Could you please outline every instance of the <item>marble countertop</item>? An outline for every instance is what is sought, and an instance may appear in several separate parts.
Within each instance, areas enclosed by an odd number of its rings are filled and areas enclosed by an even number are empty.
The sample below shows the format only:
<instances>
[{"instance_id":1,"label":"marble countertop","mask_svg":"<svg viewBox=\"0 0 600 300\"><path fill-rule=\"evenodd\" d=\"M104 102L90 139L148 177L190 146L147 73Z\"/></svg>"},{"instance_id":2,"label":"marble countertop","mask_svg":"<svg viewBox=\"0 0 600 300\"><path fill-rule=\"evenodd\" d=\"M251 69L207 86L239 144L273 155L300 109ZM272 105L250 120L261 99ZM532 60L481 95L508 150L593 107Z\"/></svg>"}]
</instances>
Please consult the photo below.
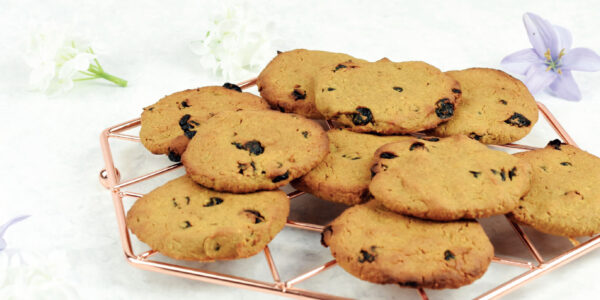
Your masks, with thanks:
<instances>
[{"instance_id":1,"label":"marble countertop","mask_svg":"<svg viewBox=\"0 0 600 300\"><path fill-rule=\"evenodd\" d=\"M0 5L0 109L2 122L0 136L0 176L3 194L0 198L0 223L21 213L33 216L12 228L4 235L11 251L33 252L45 258L38 263L70 287L83 299L182 299L186 298L253 299L278 298L260 293L197 282L136 269L127 264L122 254L114 211L109 193L98 183L98 172L104 167L98 137L103 128L138 117L142 109L167 94L188 88L223 83L223 79L202 68L198 58L186 45L205 34L206 15L222 6L221 1L179 1L170 3L142 1L61 1L3 0ZM523 12L532 11L572 31L575 48L579 46L600 50L599 20L600 1L412 1L408 2L312 1L282 2L252 1L247 11L273 22L274 46L281 50L304 48L343 52L370 60L387 57L393 60L424 60L444 70L462 69L473 66L499 68L499 62L505 55L530 46L521 19ZM28 69L22 58L22 41L30 24L49 22L68 24L90 32L107 48L100 59L106 69L130 81L126 89L99 81L78 83L68 94L52 97L27 91ZM581 102L569 102L542 92L535 97L550 109L582 149L599 156L600 72L574 74L584 96ZM600 292L600 287L591 279L599 275L600 252L596 251L511 293L507 298L545 299L550 298L591 298ZM319 246L319 234L286 227L269 245L282 277L288 279L330 260L329 250ZM364 299L419 299L416 292L393 285L380 286L355 279L336 266L297 287L343 296ZM138 143L114 142L115 162L126 179L169 164L165 157L152 156ZM492 264L488 272L474 284L457 290L427 291L431 299L461 299L474 297L521 272L518 268ZM497 254L531 259L502 216L482 221L495 245ZM263 254L245 260L191 265L261 280L271 280ZM344 208L307 196L293 200L292 219L326 223ZM546 258L569 248L568 240L527 230ZM557 135L541 120L523 143L540 146ZM135 191L146 192L184 171L178 171L135 187ZM134 240L137 249L144 249L144 245ZM249 78L231 78L232 83Z\"/></svg>"}]
</instances>

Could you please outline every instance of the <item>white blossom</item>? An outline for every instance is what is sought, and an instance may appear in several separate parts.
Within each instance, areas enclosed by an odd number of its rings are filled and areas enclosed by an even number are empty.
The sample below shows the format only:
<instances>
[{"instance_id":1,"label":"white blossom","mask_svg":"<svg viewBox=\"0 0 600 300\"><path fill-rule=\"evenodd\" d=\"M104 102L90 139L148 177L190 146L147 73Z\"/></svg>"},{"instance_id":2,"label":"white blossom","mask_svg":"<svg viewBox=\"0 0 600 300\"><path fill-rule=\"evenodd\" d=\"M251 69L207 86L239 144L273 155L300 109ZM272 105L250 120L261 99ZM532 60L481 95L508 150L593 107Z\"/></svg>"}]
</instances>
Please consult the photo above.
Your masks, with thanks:
<instances>
[{"instance_id":1,"label":"white blossom","mask_svg":"<svg viewBox=\"0 0 600 300\"><path fill-rule=\"evenodd\" d=\"M211 18L207 31L203 33L202 39L190 42L190 47L193 52L200 56L200 62L203 67L228 80L240 80L252 76L256 76L256 72L261 68L275 55L271 39L271 31L272 25L257 17L248 13L248 9L243 7L231 6Z\"/></svg>"}]
</instances>

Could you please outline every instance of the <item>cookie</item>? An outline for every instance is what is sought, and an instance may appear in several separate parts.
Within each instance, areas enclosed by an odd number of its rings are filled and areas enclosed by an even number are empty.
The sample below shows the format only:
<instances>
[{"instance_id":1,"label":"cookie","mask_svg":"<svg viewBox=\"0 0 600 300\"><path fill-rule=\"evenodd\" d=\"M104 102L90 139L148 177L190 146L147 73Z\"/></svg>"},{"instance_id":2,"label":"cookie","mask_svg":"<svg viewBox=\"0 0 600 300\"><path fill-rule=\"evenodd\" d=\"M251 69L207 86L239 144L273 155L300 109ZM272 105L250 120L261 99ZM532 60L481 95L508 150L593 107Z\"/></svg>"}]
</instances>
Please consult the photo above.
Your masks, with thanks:
<instances>
[{"instance_id":1,"label":"cookie","mask_svg":"<svg viewBox=\"0 0 600 300\"><path fill-rule=\"evenodd\" d=\"M386 209L374 200L367 203L354 206L346 210L324 229L322 236L322 244L329 247L332 254L343 269L362 280L383 284L396 283L402 286L440 289L447 288L456 288L471 283L482 276L486 271L494 254L493 247L482 228L476 221L436 222L409 217L394 213Z\"/></svg>"},{"instance_id":2,"label":"cookie","mask_svg":"<svg viewBox=\"0 0 600 300\"><path fill-rule=\"evenodd\" d=\"M512 217L519 222L530 226L540 231L551 234L571 237L584 236L589 236L600 233L600 189L597 185L600 181L600 158L581 150L577 147L563 144L558 140L554 140L542 149L518 153L514 155L529 162L533 169L533 176L531 190L520 200L518 207L512 212Z\"/></svg>"},{"instance_id":3,"label":"cookie","mask_svg":"<svg viewBox=\"0 0 600 300\"><path fill-rule=\"evenodd\" d=\"M328 153L329 145L326 133L318 123L295 114L286 114L274 111L243 111L239 112L223 112L204 122L190 142L182 158L182 162L193 180L207 187L220 191L239 193L275 189L303 175L319 164Z\"/></svg>"},{"instance_id":4,"label":"cookie","mask_svg":"<svg viewBox=\"0 0 600 300\"><path fill-rule=\"evenodd\" d=\"M427 63L415 61L395 63L385 59L373 63L354 61L340 62L327 68L322 69L317 75L315 100L317 109L327 118L338 122L357 132L376 132L385 134L406 133L412 133L432 128L443 122L452 118L461 96L459 84L453 79Z\"/></svg>"},{"instance_id":5,"label":"cookie","mask_svg":"<svg viewBox=\"0 0 600 300\"><path fill-rule=\"evenodd\" d=\"M530 189L532 169L529 163L507 153L490 149L486 146L465 136L462 135L439 139L439 141L414 139L401 141L385 145L375 152L375 163L372 170L375 174L369 186L370 193L389 209L396 212L421 218L444 221L465 218L478 218L508 213L518 206L519 199Z\"/></svg>"},{"instance_id":6,"label":"cookie","mask_svg":"<svg viewBox=\"0 0 600 300\"><path fill-rule=\"evenodd\" d=\"M261 96L269 102L273 107L282 111L296 113L311 118L323 118L321 114L316 110L315 103L314 76L319 69L337 62L351 60L358 60L347 54L301 49L297 49L291 51L281 52L265 67L258 77L257 83Z\"/></svg>"},{"instance_id":7,"label":"cookie","mask_svg":"<svg viewBox=\"0 0 600 300\"><path fill-rule=\"evenodd\" d=\"M181 155L184 151L190 139L194 136L198 126L218 112L225 111L252 110L264 110L269 109L269 105L261 98L249 93L243 93L239 87L227 82L223 87L211 86L177 92L161 99L155 104L144 108L141 117L140 139L143 145L154 154L168 154L171 161L179 161Z\"/></svg>"},{"instance_id":8,"label":"cookie","mask_svg":"<svg viewBox=\"0 0 600 300\"><path fill-rule=\"evenodd\" d=\"M284 192L280 191L261 192L242 195L216 192L198 185L187 176L182 176L161 186L137 200L127 214L127 224L130 230L143 242L164 255L177 259L204 261L225 260L249 257L258 253L284 228L289 212L289 200Z\"/></svg>"},{"instance_id":9,"label":"cookie","mask_svg":"<svg viewBox=\"0 0 600 300\"><path fill-rule=\"evenodd\" d=\"M519 140L528 134L538 120L538 109L535 100L525 85L519 80L499 70L484 68L473 68L460 71L451 71L445 73L460 82L462 93L462 102L460 108L456 110L454 118L434 129L433 134L439 136L449 136L459 134L463 134L486 144L506 144Z\"/></svg>"},{"instance_id":10,"label":"cookie","mask_svg":"<svg viewBox=\"0 0 600 300\"><path fill-rule=\"evenodd\" d=\"M357 133L346 130L338 129L328 131L329 144L330 152L320 164L304 176L291 183L296 189L310 193L324 200L353 205L366 201L369 195L368 188L371 178L370 168L375 151L385 144L403 139L407 139L410 137L392 136L388 137Z\"/></svg>"}]
</instances>

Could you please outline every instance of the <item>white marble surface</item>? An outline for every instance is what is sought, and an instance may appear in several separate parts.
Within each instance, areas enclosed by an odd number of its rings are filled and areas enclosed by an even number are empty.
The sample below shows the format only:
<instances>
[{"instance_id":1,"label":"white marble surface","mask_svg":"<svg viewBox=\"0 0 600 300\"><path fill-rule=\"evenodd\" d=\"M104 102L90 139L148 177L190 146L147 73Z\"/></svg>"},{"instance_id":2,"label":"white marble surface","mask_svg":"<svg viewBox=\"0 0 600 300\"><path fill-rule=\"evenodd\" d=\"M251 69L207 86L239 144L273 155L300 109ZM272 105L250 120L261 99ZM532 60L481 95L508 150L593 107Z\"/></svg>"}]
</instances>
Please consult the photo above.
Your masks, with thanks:
<instances>
[{"instance_id":1,"label":"white marble surface","mask_svg":"<svg viewBox=\"0 0 600 300\"><path fill-rule=\"evenodd\" d=\"M50 270L74 287L80 297L86 299L182 299L187 298L258 299L269 298L263 294L191 281L138 270L128 265L123 258L110 196L98 182L97 175L103 164L98 141L99 132L108 126L137 117L143 107L172 92L201 85L220 84L225 80L213 76L199 65L197 57L189 51L186 44L204 34L207 13L221 6L218 1L154 1L68 1L0 0L0 175L2 191L0 198L0 223L17 214L32 214L31 218L11 228L5 237L12 251L44 253L42 266L62 263ZM475 66L498 67L503 56L529 46L521 20L523 12L532 11L571 30L575 45L600 50L600 1L508 1L383 1L376 4L354 1L306 1L280 2L252 1L250 12L274 22L277 49L306 48L345 52L373 61L385 56L393 60L424 60L444 70L458 69ZM68 94L53 98L26 91L28 71L21 57L20 43L29 24L48 22L71 25L90 32L105 45L107 51L100 56L105 69L129 80L128 88L119 88L103 82L83 82ZM548 106L582 148L599 156L600 73L574 73L584 95L580 103L563 101L542 92L535 98ZM600 252L596 251L557 271L537 280L512 294L507 298L591 298L600 292L595 280L600 266ZM270 245L283 278L289 278L331 259L328 250L319 246L319 235L286 228ZM393 286L381 286L359 281L335 266L318 277L298 286L350 297L369 299L418 298L414 291ZM126 178L168 164L167 158L151 156L137 143L113 142L116 163ZM493 264L487 274L473 285L456 290L428 291L431 299L461 299L473 297L516 274L520 269ZM511 236L504 220L493 218L484 222L496 246L497 254L527 257L521 244ZM244 260L202 265L209 269L269 280L263 255ZM329 216L316 214L330 208L332 212L341 211L340 207L316 200L294 200L294 215L302 219L326 222ZM543 245L543 253L548 257L570 245L564 240L532 232L534 239ZM541 121L525 142L541 145L555 136ZM146 192L165 180L165 176L135 189ZM231 78L235 82L247 78Z\"/></svg>"}]
</instances>

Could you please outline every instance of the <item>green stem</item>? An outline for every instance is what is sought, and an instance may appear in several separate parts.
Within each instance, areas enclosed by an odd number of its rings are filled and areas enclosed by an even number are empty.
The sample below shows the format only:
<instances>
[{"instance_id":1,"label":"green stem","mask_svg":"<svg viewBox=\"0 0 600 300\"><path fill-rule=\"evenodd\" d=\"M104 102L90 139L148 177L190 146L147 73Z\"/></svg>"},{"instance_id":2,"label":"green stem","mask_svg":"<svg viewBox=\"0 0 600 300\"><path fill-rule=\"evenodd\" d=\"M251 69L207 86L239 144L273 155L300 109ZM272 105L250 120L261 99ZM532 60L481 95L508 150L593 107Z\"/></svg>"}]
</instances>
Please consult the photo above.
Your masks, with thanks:
<instances>
[{"instance_id":1,"label":"green stem","mask_svg":"<svg viewBox=\"0 0 600 300\"><path fill-rule=\"evenodd\" d=\"M126 87L128 82L125 80L116 76L107 73L102 69L97 61L96 62L97 65L90 65L88 71L89 72L94 74L94 78L93 76L92 79L98 78L102 78L112 82L122 87Z\"/></svg>"}]
</instances>

